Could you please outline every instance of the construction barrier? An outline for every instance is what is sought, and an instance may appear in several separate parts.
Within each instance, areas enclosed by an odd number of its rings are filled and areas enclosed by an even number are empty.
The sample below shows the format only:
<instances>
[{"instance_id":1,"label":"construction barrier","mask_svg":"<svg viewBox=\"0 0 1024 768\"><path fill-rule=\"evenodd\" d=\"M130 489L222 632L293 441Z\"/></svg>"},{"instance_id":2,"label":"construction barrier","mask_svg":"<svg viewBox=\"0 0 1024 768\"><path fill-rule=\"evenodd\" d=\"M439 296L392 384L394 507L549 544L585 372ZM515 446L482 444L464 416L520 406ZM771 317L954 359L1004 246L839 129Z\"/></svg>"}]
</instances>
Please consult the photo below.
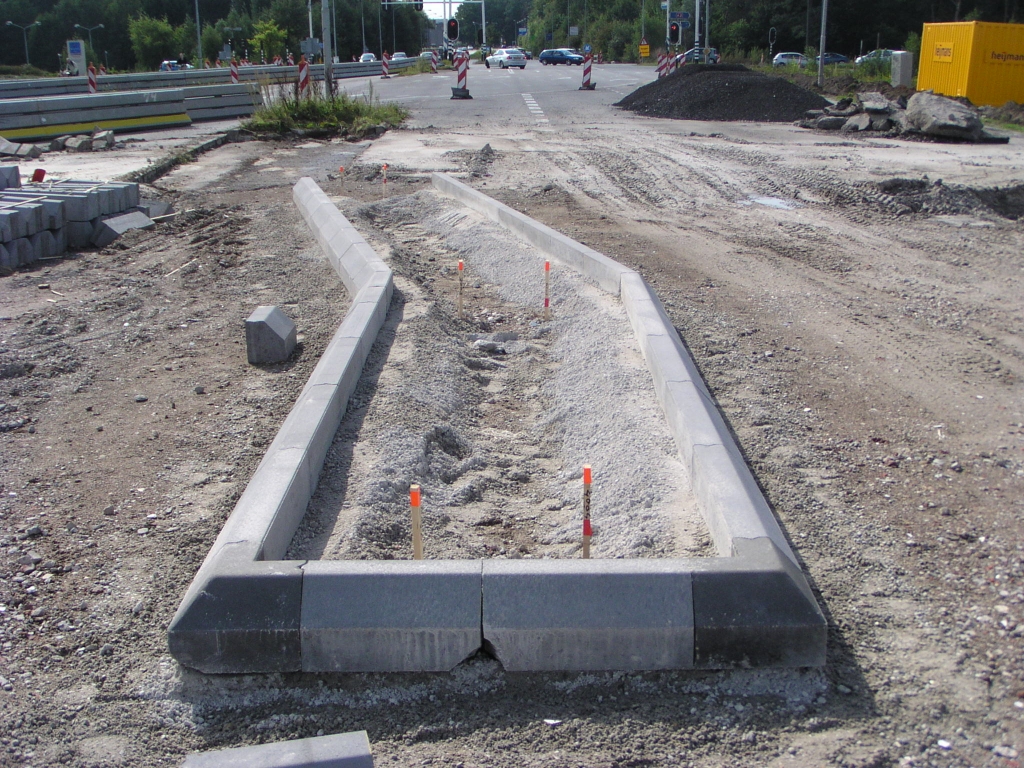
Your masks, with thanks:
<instances>
[{"instance_id":1,"label":"construction barrier","mask_svg":"<svg viewBox=\"0 0 1024 768\"><path fill-rule=\"evenodd\" d=\"M592 56L588 54L584 57L583 72L583 82L580 90L594 90L596 86L591 80L592 66Z\"/></svg>"},{"instance_id":2,"label":"construction barrier","mask_svg":"<svg viewBox=\"0 0 1024 768\"><path fill-rule=\"evenodd\" d=\"M90 65L87 71L88 92L91 94L95 94L98 90L97 85L97 73L94 66Z\"/></svg>"},{"instance_id":3,"label":"construction barrier","mask_svg":"<svg viewBox=\"0 0 1024 768\"><path fill-rule=\"evenodd\" d=\"M432 51L430 59L431 65L431 74L437 74L438 68L438 55L436 51Z\"/></svg>"},{"instance_id":4,"label":"construction barrier","mask_svg":"<svg viewBox=\"0 0 1024 768\"><path fill-rule=\"evenodd\" d=\"M381 79L387 79L390 77L389 72L389 67L390 57L385 53L382 59L382 72Z\"/></svg>"},{"instance_id":5,"label":"construction barrier","mask_svg":"<svg viewBox=\"0 0 1024 768\"><path fill-rule=\"evenodd\" d=\"M658 55L658 63L656 69L656 71L658 78L664 77L667 73L667 63L668 55L663 53Z\"/></svg>"},{"instance_id":6,"label":"construction barrier","mask_svg":"<svg viewBox=\"0 0 1024 768\"><path fill-rule=\"evenodd\" d=\"M236 60L232 59L230 63L230 78L232 83L237 85L239 81L239 77L238 64Z\"/></svg>"},{"instance_id":7,"label":"construction barrier","mask_svg":"<svg viewBox=\"0 0 1024 768\"><path fill-rule=\"evenodd\" d=\"M299 96L303 98L307 96L310 84L309 65L304 56L301 56L298 67L298 88Z\"/></svg>"},{"instance_id":8,"label":"construction barrier","mask_svg":"<svg viewBox=\"0 0 1024 768\"><path fill-rule=\"evenodd\" d=\"M456 58L454 63L457 71L457 87L452 89L452 99L471 99L468 89L468 78L469 56L466 54L462 54Z\"/></svg>"}]
</instances>

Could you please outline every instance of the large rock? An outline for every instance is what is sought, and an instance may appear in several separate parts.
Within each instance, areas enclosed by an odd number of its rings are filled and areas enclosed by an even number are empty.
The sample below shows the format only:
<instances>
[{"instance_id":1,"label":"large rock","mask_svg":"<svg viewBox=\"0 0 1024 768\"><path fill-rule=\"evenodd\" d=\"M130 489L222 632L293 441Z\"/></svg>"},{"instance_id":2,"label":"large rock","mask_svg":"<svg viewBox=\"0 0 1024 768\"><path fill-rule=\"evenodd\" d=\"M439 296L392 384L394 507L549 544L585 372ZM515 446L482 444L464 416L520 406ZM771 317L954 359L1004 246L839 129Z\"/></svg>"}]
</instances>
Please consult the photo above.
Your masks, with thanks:
<instances>
[{"instance_id":1,"label":"large rock","mask_svg":"<svg viewBox=\"0 0 1024 768\"><path fill-rule=\"evenodd\" d=\"M844 133L867 131L871 129L872 121L871 115L867 113L859 113L847 119L840 130Z\"/></svg>"},{"instance_id":2,"label":"large rock","mask_svg":"<svg viewBox=\"0 0 1024 768\"><path fill-rule=\"evenodd\" d=\"M971 109L953 100L926 91L916 93L909 99L906 113L907 121L913 127L928 135L977 141L982 133L983 125L977 114Z\"/></svg>"},{"instance_id":3,"label":"large rock","mask_svg":"<svg viewBox=\"0 0 1024 768\"><path fill-rule=\"evenodd\" d=\"M834 131L839 130L844 126L848 118L841 116L832 116L827 115L817 118L814 125L817 129L822 130Z\"/></svg>"},{"instance_id":4,"label":"large rock","mask_svg":"<svg viewBox=\"0 0 1024 768\"><path fill-rule=\"evenodd\" d=\"M68 151L77 152L88 152L93 150L93 142L91 137L87 136L72 136L65 141L65 146Z\"/></svg>"},{"instance_id":5,"label":"large rock","mask_svg":"<svg viewBox=\"0 0 1024 768\"><path fill-rule=\"evenodd\" d=\"M885 96L878 92L863 92L857 94L858 101L865 112L879 114L888 114L890 107L890 102Z\"/></svg>"}]
</instances>

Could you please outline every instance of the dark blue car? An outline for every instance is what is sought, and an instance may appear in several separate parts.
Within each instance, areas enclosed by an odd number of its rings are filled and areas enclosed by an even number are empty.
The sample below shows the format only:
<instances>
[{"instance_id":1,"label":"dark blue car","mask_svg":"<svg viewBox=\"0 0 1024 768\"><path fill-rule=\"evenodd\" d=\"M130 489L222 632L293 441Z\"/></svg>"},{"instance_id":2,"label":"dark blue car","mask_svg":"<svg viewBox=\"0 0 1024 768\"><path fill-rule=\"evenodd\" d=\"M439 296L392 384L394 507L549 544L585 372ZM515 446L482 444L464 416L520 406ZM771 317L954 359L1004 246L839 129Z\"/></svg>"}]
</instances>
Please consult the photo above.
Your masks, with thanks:
<instances>
[{"instance_id":1,"label":"dark blue car","mask_svg":"<svg viewBox=\"0 0 1024 768\"><path fill-rule=\"evenodd\" d=\"M584 61L583 56L572 52L567 49L548 49L542 51L539 56L540 63L544 65L550 64L554 65L561 64L568 64L582 65Z\"/></svg>"}]
</instances>

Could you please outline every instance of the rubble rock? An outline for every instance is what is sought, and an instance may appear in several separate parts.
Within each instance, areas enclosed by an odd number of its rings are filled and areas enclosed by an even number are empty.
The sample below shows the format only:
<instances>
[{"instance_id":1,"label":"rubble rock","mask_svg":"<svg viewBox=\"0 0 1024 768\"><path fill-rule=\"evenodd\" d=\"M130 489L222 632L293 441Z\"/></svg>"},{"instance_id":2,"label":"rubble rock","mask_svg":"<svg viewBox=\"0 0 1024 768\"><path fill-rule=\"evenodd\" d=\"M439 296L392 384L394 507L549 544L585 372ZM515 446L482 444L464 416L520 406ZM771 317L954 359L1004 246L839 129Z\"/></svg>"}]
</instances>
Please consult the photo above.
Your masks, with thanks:
<instances>
[{"instance_id":1,"label":"rubble rock","mask_svg":"<svg viewBox=\"0 0 1024 768\"><path fill-rule=\"evenodd\" d=\"M105 130L103 131L95 131L92 137L93 145L94 149L98 147L112 148L115 143L115 137L113 131L109 130Z\"/></svg>"},{"instance_id":2,"label":"rubble rock","mask_svg":"<svg viewBox=\"0 0 1024 768\"><path fill-rule=\"evenodd\" d=\"M842 129L848 118L841 116L834 116L826 115L818 118L814 123L813 127L820 130L835 131Z\"/></svg>"},{"instance_id":3,"label":"rubble rock","mask_svg":"<svg viewBox=\"0 0 1024 768\"><path fill-rule=\"evenodd\" d=\"M977 141L980 137L983 129L982 121L973 110L953 100L927 91L916 93L910 98L906 112L908 122L923 133L928 135Z\"/></svg>"},{"instance_id":4,"label":"rubble rock","mask_svg":"<svg viewBox=\"0 0 1024 768\"><path fill-rule=\"evenodd\" d=\"M871 114L865 113L858 113L848 118L842 126L840 130L844 133L859 132L871 130L872 122Z\"/></svg>"},{"instance_id":5,"label":"rubble rock","mask_svg":"<svg viewBox=\"0 0 1024 768\"><path fill-rule=\"evenodd\" d=\"M78 152L88 152L93 150L93 142L90 136L73 136L68 138L65 144L65 148L69 151Z\"/></svg>"},{"instance_id":6,"label":"rubble rock","mask_svg":"<svg viewBox=\"0 0 1024 768\"><path fill-rule=\"evenodd\" d=\"M887 114L879 114L871 116L870 126L870 130L874 131L885 132L890 130L892 126L892 122Z\"/></svg>"},{"instance_id":7,"label":"rubble rock","mask_svg":"<svg viewBox=\"0 0 1024 768\"><path fill-rule=\"evenodd\" d=\"M863 111L870 113L880 114L887 114L890 110L890 102L885 96L878 92L866 92L857 94L857 98Z\"/></svg>"}]
</instances>

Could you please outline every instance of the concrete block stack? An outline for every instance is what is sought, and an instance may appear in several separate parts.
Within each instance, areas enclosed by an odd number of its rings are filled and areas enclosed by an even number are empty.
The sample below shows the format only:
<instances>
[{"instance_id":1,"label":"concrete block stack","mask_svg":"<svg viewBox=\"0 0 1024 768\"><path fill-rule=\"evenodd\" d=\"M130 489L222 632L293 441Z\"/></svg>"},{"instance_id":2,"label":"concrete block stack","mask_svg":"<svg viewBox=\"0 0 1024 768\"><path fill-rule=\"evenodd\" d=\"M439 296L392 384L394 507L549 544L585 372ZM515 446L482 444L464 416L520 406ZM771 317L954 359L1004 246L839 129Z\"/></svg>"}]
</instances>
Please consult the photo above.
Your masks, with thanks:
<instances>
[{"instance_id":1,"label":"concrete block stack","mask_svg":"<svg viewBox=\"0 0 1024 768\"><path fill-rule=\"evenodd\" d=\"M139 186L133 183L68 180L21 185L18 166L0 166L0 269L8 271L34 263L40 259L62 254L69 249L106 245L129 228L145 228L153 226L153 221L136 209L139 204ZM127 223L123 221L125 212L132 212Z\"/></svg>"}]
</instances>

